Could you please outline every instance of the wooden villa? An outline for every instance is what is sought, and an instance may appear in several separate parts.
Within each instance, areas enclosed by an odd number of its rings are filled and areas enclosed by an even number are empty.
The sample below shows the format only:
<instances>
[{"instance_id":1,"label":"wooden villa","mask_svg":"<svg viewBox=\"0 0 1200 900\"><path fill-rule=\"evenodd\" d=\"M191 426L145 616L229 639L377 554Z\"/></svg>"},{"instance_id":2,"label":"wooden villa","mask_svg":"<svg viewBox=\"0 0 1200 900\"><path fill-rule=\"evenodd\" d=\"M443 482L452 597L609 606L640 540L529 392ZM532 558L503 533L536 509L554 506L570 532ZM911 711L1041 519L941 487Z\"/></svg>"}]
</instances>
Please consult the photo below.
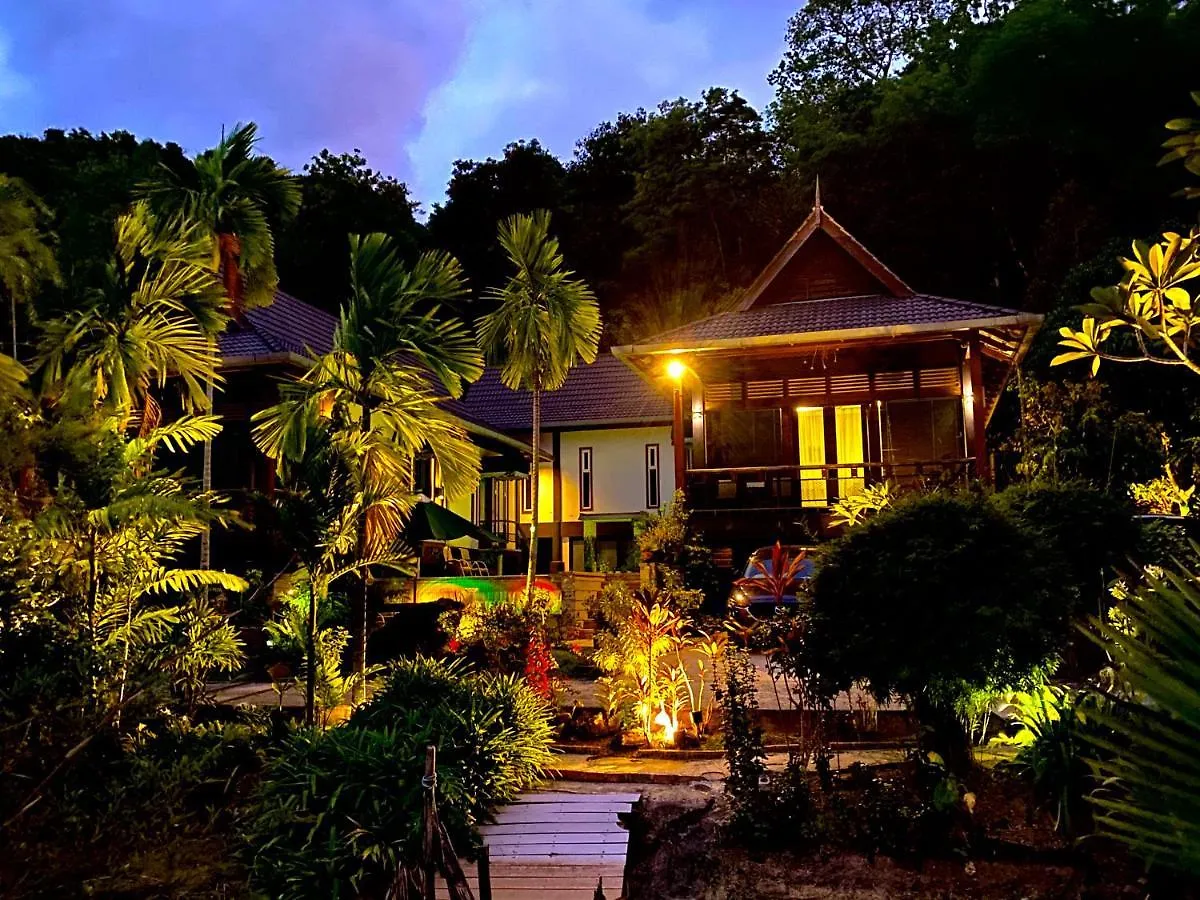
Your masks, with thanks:
<instances>
[{"instance_id":1,"label":"wooden villa","mask_svg":"<svg viewBox=\"0 0 1200 900\"><path fill-rule=\"evenodd\" d=\"M612 351L660 390L674 396L673 441L676 483L683 485L692 510L710 517L709 535L767 541L822 529L830 504L875 483L929 484L991 478L986 428L1002 390L1042 321L1039 315L916 292L853 237L822 207L818 196L811 213L743 295L739 307Z\"/></svg>"}]
</instances>

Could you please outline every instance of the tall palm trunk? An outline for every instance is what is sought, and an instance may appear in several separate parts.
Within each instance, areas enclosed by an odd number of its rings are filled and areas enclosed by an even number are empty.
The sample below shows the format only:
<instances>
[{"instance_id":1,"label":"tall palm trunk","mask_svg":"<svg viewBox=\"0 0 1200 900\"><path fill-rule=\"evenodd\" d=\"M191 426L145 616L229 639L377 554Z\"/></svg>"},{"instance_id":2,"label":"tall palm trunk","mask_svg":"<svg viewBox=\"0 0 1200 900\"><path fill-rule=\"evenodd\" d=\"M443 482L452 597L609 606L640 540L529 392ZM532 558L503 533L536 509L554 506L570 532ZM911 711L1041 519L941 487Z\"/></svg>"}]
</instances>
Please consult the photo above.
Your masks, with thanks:
<instances>
[{"instance_id":1,"label":"tall palm trunk","mask_svg":"<svg viewBox=\"0 0 1200 900\"><path fill-rule=\"evenodd\" d=\"M369 572L365 566L361 573L361 589L357 598L352 617L352 634L354 647L353 664L354 683L352 695L352 700L356 705L366 700L366 681L369 597ZM369 545L367 513L365 507L360 515L358 542L358 557L360 561L367 558ZM361 428L363 434L369 433L372 423L370 403L364 402L362 411Z\"/></svg>"},{"instance_id":2,"label":"tall palm trunk","mask_svg":"<svg viewBox=\"0 0 1200 900\"><path fill-rule=\"evenodd\" d=\"M532 387L532 424L530 480L531 517L529 544L529 554L527 570L526 597L527 601L532 597L533 585L537 559L539 516L540 434L541 426L540 393L541 380L539 375L535 374Z\"/></svg>"},{"instance_id":3,"label":"tall palm trunk","mask_svg":"<svg viewBox=\"0 0 1200 900\"><path fill-rule=\"evenodd\" d=\"M316 724L315 696L317 672L316 638L318 605L318 584L310 578L310 595L306 627L306 645L307 663L305 693L305 722L310 728ZM320 593L323 600L325 591L322 586Z\"/></svg>"},{"instance_id":4,"label":"tall palm trunk","mask_svg":"<svg viewBox=\"0 0 1200 900\"><path fill-rule=\"evenodd\" d=\"M230 315L236 320L240 319L242 308L242 286L239 266L240 242L235 234L217 234L219 266L229 306ZM202 489L206 493L212 491L212 471L213 453L212 438L203 442ZM206 525L201 535L199 568L206 571L211 567L211 526ZM215 386L214 378L210 376L206 383L207 411L211 415L213 411ZM206 586L204 592L206 600L209 592Z\"/></svg>"}]
</instances>

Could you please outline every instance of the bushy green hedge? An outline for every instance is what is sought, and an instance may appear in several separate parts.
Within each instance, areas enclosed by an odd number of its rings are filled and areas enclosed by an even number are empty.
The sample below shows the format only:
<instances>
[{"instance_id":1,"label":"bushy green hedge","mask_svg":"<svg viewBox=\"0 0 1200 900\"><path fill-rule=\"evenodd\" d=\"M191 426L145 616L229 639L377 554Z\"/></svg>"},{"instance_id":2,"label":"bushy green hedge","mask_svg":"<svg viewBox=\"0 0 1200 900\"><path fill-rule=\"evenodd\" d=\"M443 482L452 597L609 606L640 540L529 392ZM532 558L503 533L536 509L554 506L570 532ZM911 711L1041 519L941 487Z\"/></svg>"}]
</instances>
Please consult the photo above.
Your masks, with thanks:
<instances>
[{"instance_id":1,"label":"bushy green hedge","mask_svg":"<svg viewBox=\"0 0 1200 900\"><path fill-rule=\"evenodd\" d=\"M508 800L540 776L551 761L549 707L517 678L474 672L463 665L419 657L398 663L388 674L384 687L342 727L322 733L299 732L268 770L248 826L253 887L272 898L382 897L399 866L417 860L423 796L421 782L427 745L438 746L438 810L459 852L472 846L475 825L497 804Z\"/></svg>"}]
</instances>

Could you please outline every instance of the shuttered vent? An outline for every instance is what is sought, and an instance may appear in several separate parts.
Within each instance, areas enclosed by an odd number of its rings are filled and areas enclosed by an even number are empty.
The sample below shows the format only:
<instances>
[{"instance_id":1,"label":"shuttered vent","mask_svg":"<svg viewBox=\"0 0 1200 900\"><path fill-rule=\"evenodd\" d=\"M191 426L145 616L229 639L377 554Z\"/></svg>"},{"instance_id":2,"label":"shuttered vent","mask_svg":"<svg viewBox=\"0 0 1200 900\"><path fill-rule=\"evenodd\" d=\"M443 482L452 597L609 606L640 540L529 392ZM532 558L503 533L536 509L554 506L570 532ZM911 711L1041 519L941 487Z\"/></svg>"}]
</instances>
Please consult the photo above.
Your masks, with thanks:
<instances>
[{"instance_id":1,"label":"shuttered vent","mask_svg":"<svg viewBox=\"0 0 1200 900\"><path fill-rule=\"evenodd\" d=\"M778 398L784 397L784 383L782 379L776 380L754 381L746 382L746 399L751 400Z\"/></svg>"},{"instance_id":2,"label":"shuttered vent","mask_svg":"<svg viewBox=\"0 0 1200 900\"><path fill-rule=\"evenodd\" d=\"M706 407L719 406L734 400L741 400L741 383L713 383L704 386L704 398Z\"/></svg>"},{"instance_id":3,"label":"shuttered vent","mask_svg":"<svg viewBox=\"0 0 1200 900\"><path fill-rule=\"evenodd\" d=\"M787 379L787 392L789 396L812 396L824 394L826 385L824 376L815 376L813 377L793 378Z\"/></svg>"},{"instance_id":4,"label":"shuttered vent","mask_svg":"<svg viewBox=\"0 0 1200 900\"><path fill-rule=\"evenodd\" d=\"M919 372L920 386L923 391L933 391L958 393L960 389L959 370L953 367L924 370Z\"/></svg>"},{"instance_id":5,"label":"shuttered vent","mask_svg":"<svg viewBox=\"0 0 1200 900\"><path fill-rule=\"evenodd\" d=\"M866 393L870 389L869 376L865 374L856 375L833 375L830 380L830 392L834 394L857 393Z\"/></svg>"},{"instance_id":6,"label":"shuttered vent","mask_svg":"<svg viewBox=\"0 0 1200 900\"><path fill-rule=\"evenodd\" d=\"M874 382L875 390L880 393L893 392L910 392L915 388L914 375L910 370L901 372L879 372L874 374Z\"/></svg>"}]
</instances>

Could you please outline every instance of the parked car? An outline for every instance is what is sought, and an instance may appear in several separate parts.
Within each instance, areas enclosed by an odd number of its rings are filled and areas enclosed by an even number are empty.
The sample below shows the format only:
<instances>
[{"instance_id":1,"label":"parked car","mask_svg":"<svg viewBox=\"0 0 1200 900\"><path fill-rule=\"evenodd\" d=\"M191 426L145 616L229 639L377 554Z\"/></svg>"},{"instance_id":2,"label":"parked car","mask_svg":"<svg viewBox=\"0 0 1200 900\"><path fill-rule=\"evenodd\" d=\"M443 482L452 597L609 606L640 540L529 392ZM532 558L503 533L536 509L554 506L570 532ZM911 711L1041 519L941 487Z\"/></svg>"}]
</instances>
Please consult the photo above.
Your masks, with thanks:
<instances>
[{"instance_id":1,"label":"parked car","mask_svg":"<svg viewBox=\"0 0 1200 900\"><path fill-rule=\"evenodd\" d=\"M734 582L728 603L730 613L737 616L770 614L777 608L785 608L796 605L798 591L815 573L814 547L778 544L760 548L749 556L743 577Z\"/></svg>"}]
</instances>

